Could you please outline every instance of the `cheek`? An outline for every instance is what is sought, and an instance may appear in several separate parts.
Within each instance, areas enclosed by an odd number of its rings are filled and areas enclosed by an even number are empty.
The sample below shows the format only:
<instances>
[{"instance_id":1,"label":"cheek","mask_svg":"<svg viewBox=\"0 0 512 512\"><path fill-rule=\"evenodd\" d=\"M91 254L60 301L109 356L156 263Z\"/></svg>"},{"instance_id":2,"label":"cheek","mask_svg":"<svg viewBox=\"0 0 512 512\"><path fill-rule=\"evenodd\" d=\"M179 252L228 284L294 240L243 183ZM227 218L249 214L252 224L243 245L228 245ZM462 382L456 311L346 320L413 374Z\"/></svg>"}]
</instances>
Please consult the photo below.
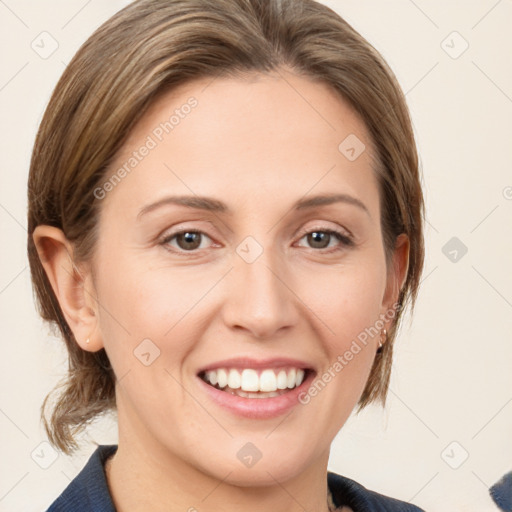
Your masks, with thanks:
<instances>
[{"instance_id":1,"label":"cheek","mask_svg":"<svg viewBox=\"0 0 512 512\"><path fill-rule=\"evenodd\" d=\"M318 384L312 392L321 394L323 403L329 403L334 426L343 423L362 392L368 378L375 356L375 350L380 334L380 314L385 285L385 266L376 259L368 259L364 263L362 257L357 264L347 265L333 274L332 269L324 274L319 273L308 287L303 287L303 292L312 310L320 319L317 323L326 356L325 364L317 378Z\"/></svg>"},{"instance_id":2,"label":"cheek","mask_svg":"<svg viewBox=\"0 0 512 512\"><path fill-rule=\"evenodd\" d=\"M111 257L104 259L97 280L100 328L107 351L112 358L119 361L123 358L129 361L143 340L151 340L163 355L163 340L170 339L186 322L186 315L201 296L200 291L178 270L174 271L170 269L152 270L141 260ZM187 350L186 343L181 343L172 349L174 353Z\"/></svg>"},{"instance_id":3,"label":"cheek","mask_svg":"<svg viewBox=\"0 0 512 512\"><path fill-rule=\"evenodd\" d=\"M226 270L188 267L145 260L136 254L114 256L113 250L104 258L98 274L98 296L100 304L100 327L106 349L117 376L140 366L135 358L139 352L157 354L155 365L165 368L172 372L187 370L181 367L187 356L194 348L207 327L206 318L211 319L211 311L217 306L210 303L213 295L208 293L218 278Z\"/></svg>"},{"instance_id":4,"label":"cheek","mask_svg":"<svg viewBox=\"0 0 512 512\"><path fill-rule=\"evenodd\" d=\"M329 352L338 352L342 350L361 334L376 324L380 314L385 287L385 267L378 259L360 258L357 262L349 261L337 270L331 269L315 273L315 278L304 279L301 289L304 301L318 317L320 321Z\"/></svg>"}]
</instances>

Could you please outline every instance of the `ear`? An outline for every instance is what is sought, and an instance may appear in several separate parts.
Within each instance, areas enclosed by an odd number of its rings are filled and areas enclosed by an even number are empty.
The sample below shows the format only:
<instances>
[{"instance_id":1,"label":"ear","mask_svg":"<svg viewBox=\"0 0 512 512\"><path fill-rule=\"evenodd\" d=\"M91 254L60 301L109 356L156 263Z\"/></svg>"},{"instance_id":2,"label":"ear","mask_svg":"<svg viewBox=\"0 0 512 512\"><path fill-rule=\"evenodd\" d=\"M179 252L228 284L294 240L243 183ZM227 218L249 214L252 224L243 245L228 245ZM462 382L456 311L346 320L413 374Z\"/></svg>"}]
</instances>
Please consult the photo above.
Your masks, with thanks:
<instances>
[{"instance_id":1,"label":"ear","mask_svg":"<svg viewBox=\"0 0 512 512\"><path fill-rule=\"evenodd\" d=\"M75 337L76 341L83 350L95 352L104 347L98 328L98 307L91 272L84 267L80 270L74 265L73 246L67 239L61 229L46 225L40 225L35 228L32 236L41 262L66 320Z\"/></svg>"},{"instance_id":2,"label":"ear","mask_svg":"<svg viewBox=\"0 0 512 512\"><path fill-rule=\"evenodd\" d=\"M387 278L386 289L384 294L381 313L385 314L394 308L394 305L397 301L401 290L406 280L409 266L409 257L410 245L409 238L404 232L397 237L393 254L392 259L387 272Z\"/></svg>"}]
</instances>

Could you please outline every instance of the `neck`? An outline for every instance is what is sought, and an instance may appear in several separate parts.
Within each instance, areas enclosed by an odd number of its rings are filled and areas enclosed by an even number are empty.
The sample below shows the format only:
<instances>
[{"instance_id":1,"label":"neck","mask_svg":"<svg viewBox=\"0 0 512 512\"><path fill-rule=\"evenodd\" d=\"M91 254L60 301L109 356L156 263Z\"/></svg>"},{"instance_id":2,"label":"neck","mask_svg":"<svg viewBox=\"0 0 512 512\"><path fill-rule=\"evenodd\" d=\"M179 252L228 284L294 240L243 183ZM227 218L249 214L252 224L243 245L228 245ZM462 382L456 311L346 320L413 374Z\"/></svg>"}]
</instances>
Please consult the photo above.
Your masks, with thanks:
<instances>
[{"instance_id":1,"label":"neck","mask_svg":"<svg viewBox=\"0 0 512 512\"><path fill-rule=\"evenodd\" d=\"M118 450L105 467L109 487L117 512L140 512L150 510L157 512L181 511L202 512L250 510L256 512L297 512L307 510L328 512L327 493L327 473L328 451L300 473L282 482L272 478L264 484L246 486L230 483L229 473L219 478L206 473L158 446L154 440L129 435L120 428Z\"/></svg>"}]
</instances>

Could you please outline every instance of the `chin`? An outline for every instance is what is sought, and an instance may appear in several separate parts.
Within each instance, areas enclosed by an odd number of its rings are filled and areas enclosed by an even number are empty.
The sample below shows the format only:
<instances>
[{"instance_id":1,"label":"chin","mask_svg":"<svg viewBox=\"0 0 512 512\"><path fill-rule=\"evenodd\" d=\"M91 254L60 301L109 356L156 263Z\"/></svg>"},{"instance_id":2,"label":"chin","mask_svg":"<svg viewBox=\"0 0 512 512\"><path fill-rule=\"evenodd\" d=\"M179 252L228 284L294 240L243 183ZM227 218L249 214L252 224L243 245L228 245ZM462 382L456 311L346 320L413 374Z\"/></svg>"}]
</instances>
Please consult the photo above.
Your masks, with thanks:
<instances>
[{"instance_id":1,"label":"chin","mask_svg":"<svg viewBox=\"0 0 512 512\"><path fill-rule=\"evenodd\" d=\"M243 487L263 487L276 485L276 482L283 483L297 476L304 469L300 464L288 464L284 466L275 462L266 464L261 461L252 468L243 468L235 467L229 476L224 481L232 485ZM216 477L220 479L225 479L225 475Z\"/></svg>"},{"instance_id":2,"label":"chin","mask_svg":"<svg viewBox=\"0 0 512 512\"><path fill-rule=\"evenodd\" d=\"M200 461L205 471L214 478L236 486L245 487L254 487L275 485L276 481L285 482L295 477L306 470L312 463L312 457L308 457L304 450L304 443L294 442L287 444L286 449L279 450L272 446L263 447L260 452L251 442L243 443L240 449L241 442L237 441L235 450L227 448L225 452L210 455L209 459L216 462L215 466L204 467L204 460ZM233 456L226 457L226 453L232 453ZM263 439L259 446L264 445ZM281 443L281 448L285 447Z\"/></svg>"}]
</instances>

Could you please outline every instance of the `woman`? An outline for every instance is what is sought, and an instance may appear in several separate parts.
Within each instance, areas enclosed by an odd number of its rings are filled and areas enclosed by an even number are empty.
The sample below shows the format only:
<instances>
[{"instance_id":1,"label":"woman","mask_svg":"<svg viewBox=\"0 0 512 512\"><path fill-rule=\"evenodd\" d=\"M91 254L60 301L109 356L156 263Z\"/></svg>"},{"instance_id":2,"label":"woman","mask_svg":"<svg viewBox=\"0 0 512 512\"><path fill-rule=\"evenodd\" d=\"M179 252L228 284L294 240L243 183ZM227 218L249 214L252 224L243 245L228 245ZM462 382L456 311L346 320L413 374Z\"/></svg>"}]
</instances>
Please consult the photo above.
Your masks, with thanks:
<instances>
[{"instance_id":1,"label":"woman","mask_svg":"<svg viewBox=\"0 0 512 512\"><path fill-rule=\"evenodd\" d=\"M91 36L67 67L49 103L35 143L29 179L29 253L32 275L42 317L59 325L69 353L69 374L49 418L43 415L50 441L67 454L77 447L74 435L100 413L116 409L119 429L119 445L99 446L84 469L48 510L54 511L269 510L415 511L418 507L372 492L351 479L327 471L330 444L355 407L386 399L394 340L404 305L414 304L423 263L423 203L416 148L405 100L394 76L378 53L336 13L312 0L172 0L138 0L119 12Z\"/></svg>"}]
</instances>

